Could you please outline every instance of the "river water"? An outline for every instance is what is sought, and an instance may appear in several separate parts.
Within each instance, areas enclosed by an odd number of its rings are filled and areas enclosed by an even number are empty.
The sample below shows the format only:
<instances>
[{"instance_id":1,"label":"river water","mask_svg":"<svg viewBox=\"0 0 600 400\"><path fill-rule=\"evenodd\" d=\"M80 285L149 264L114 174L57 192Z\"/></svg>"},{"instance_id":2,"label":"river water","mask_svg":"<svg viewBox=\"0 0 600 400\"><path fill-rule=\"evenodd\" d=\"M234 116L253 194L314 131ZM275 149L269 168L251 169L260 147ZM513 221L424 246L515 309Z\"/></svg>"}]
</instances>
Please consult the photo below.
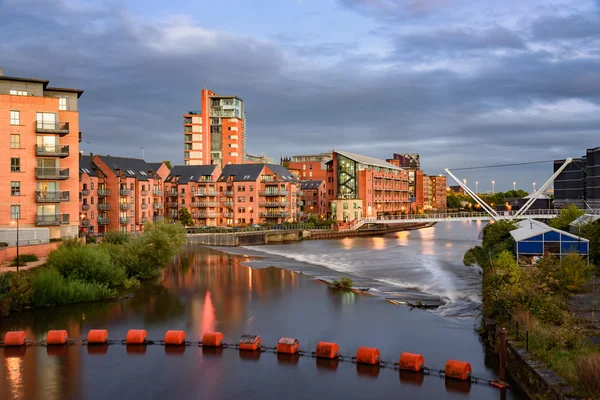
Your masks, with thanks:
<instances>
[{"instance_id":1,"label":"river water","mask_svg":"<svg viewBox=\"0 0 600 400\"><path fill-rule=\"evenodd\" d=\"M447 359L470 361L475 376L490 378L497 377L494 357L487 355L473 328L477 311L479 274L477 270L463 267L461 261L464 250L477 242L478 226L458 223L375 238L304 242L287 245L234 249L237 253L262 254L261 259L229 254L199 246L185 248L159 279L134 291L133 298L44 309L28 310L0 320L0 335L9 330L26 330L28 338L42 340L49 329L67 329L71 338L85 338L90 329L108 329L110 338L123 339L129 329L146 329L150 339L162 339L167 329L185 329L190 340L199 340L205 331L217 330L223 332L226 342L235 343L242 334L260 334L265 345L274 346L280 337L297 337L304 350L313 351L319 341L336 341L343 355L353 356L359 346L378 347L384 360L397 361L400 353L406 351L423 353L426 366L443 369ZM0 399L250 399L391 398L430 399L434 398L509 399L524 398L516 389L502 394L498 389L422 375L368 367L345 362L334 363L306 357L295 357L265 353L246 353L231 349L214 350L189 346L180 353L155 344L140 348L112 345L103 350L75 345L68 347L29 347L23 352L5 350L0 359ZM334 290L309 275L328 279L351 275L357 286L371 289L372 296ZM383 298L416 299L443 304L438 311L424 311L392 304Z\"/></svg>"}]
</instances>

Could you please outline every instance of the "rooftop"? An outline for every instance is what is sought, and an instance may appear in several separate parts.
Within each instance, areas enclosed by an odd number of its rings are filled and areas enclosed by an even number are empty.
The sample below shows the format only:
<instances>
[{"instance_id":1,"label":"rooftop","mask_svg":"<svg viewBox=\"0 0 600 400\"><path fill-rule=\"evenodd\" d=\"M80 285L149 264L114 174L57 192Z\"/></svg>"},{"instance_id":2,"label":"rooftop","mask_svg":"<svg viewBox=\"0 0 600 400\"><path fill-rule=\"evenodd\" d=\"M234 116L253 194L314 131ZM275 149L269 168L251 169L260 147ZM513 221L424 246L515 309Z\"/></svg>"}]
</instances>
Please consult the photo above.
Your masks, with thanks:
<instances>
[{"instance_id":1,"label":"rooftop","mask_svg":"<svg viewBox=\"0 0 600 400\"><path fill-rule=\"evenodd\" d=\"M274 164L228 164L223 169L221 175L218 179L219 182L223 182L232 178L234 182L251 181L256 181L263 171L265 167L278 176L278 178L284 181L295 182L298 180L284 167Z\"/></svg>"},{"instance_id":2,"label":"rooftop","mask_svg":"<svg viewBox=\"0 0 600 400\"><path fill-rule=\"evenodd\" d=\"M582 241L589 242L589 240L585 239L564 231L553 228L541 222L537 221L533 219L527 219L521 221L517 223L518 228L511 231L510 234L517 242L526 240L533 237L549 232L556 232Z\"/></svg>"},{"instance_id":3,"label":"rooftop","mask_svg":"<svg viewBox=\"0 0 600 400\"><path fill-rule=\"evenodd\" d=\"M115 174L119 174L120 171L127 177L137 178L139 180L145 181L152 177L154 170L151 165L140 158L134 158L118 157L97 155Z\"/></svg>"},{"instance_id":4,"label":"rooftop","mask_svg":"<svg viewBox=\"0 0 600 400\"><path fill-rule=\"evenodd\" d=\"M186 184L192 182L196 182L204 176L212 176L215 170L216 166L214 165L196 165L184 166L180 165L178 166L174 166L168 176L165 180L165 182L172 182L175 177L179 177L178 178L177 182L181 184Z\"/></svg>"},{"instance_id":5,"label":"rooftop","mask_svg":"<svg viewBox=\"0 0 600 400\"><path fill-rule=\"evenodd\" d=\"M324 182L321 180L310 180L306 181L302 181L300 182L301 188L301 190L315 190Z\"/></svg>"},{"instance_id":6,"label":"rooftop","mask_svg":"<svg viewBox=\"0 0 600 400\"><path fill-rule=\"evenodd\" d=\"M84 91L80 89L52 87L48 87L49 80L44 80L33 78L27 78L10 76L6 76L0 73L0 80L8 81L25 82L42 84L45 91L71 92L79 94L78 95L79 98Z\"/></svg>"},{"instance_id":7,"label":"rooftop","mask_svg":"<svg viewBox=\"0 0 600 400\"><path fill-rule=\"evenodd\" d=\"M383 160L378 159L357 154L340 150L335 150L334 148L334 152L351 159L362 164L374 166L384 168L400 171L404 169L395 166Z\"/></svg>"}]
</instances>

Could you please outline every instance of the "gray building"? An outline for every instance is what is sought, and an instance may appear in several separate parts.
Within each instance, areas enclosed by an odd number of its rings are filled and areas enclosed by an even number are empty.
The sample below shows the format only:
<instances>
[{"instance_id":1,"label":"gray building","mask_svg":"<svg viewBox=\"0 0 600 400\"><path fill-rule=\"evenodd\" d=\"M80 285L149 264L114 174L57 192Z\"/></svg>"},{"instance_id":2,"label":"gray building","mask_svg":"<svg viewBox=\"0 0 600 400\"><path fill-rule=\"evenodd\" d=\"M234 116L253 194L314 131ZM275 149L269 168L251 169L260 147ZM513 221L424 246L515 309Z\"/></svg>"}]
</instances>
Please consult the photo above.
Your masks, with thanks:
<instances>
[{"instance_id":1,"label":"gray building","mask_svg":"<svg viewBox=\"0 0 600 400\"><path fill-rule=\"evenodd\" d=\"M587 149L586 155L580 158L575 158L559 175L554 182L554 193L555 197L554 204L555 208L561 208L566 206L572 204L584 209L590 207L594 209L600 209L600 147ZM554 169L555 173L561 167L565 160L554 160Z\"/></svg>"}]
</instances>

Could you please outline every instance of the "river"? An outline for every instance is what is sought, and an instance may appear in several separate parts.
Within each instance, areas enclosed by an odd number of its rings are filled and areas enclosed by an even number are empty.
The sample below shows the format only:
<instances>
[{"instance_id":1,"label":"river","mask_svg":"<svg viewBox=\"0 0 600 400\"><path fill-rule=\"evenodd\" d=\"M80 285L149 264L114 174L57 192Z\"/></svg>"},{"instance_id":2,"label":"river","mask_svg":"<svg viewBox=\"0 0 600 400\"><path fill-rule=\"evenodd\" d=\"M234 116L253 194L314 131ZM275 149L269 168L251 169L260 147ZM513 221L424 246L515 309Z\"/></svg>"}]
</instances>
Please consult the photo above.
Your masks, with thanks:
<instances>
[{"instance_id":1,"label":"river","mask_svg":"<svg viewBox=\"0 0 600 400\"><path fill-rule=\"evenodd\" d=\"M85 338L90 329L108 329L110 338L123 339L129 329L146 329L151 339L162 339L167 329L184 329L190 340L199 340L205 331L222 331L227 342L234 343L243 334L259 334L267 346L274 346L280 337L297 337L303 349L314 350L318 341L336 341L342 354L352 356L359 346L379 347L383 360L397 361L400 353L406 351L422 353L429 368L444 368L445 360L456 359L470 362L477 377L496 378L495 359L486 354L473 328L479 300L478 287L481 277L476 269L462 266L462 253L477 242L479 228L476 224L448 223L418 231L403 232L379 238L360 238L235 249L237 256L199 246L186 247L157 281L144 284L128 299L24 311L0 320L0 335L9 330L26 330L29 338L42 340L49 329L67 329L71 338ZM29 347L23 354L5 350L0 363L0 399L213 399L297 399L382 397L420 399L438 398L511 399L523 398L521 393L511 389L505 394L487 386L364 366L343 362L335 363L306 357L294 357L265 353L257 355L230 349L215 350L188 346L183 352L172 352L157 344L139 349L114 344L101 352L79 345L62 348ZM370 289L371 296L331 289L313 277L330 279L350 275L357 286ZM438 302L442 307L433 311L414 310L386 302L384 298Z\"/></svg>"}]
</instances>

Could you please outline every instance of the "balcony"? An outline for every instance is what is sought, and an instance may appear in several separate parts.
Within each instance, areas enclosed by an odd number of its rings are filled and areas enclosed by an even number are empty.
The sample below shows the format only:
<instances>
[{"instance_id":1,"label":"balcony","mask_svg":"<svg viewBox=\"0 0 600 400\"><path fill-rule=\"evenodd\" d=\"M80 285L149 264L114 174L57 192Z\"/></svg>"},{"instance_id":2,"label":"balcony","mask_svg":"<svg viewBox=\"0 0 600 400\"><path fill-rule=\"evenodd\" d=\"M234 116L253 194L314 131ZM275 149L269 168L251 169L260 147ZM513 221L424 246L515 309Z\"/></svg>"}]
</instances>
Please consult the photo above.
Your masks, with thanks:
<instances>
[{"instance_id":1,"label":"balcony","mask_svg":"<svg viewBox=\"0 0 600 400\"><path fill-rule=\"evenodd\" d=\"M98 203L97 207L99 211L106 211L110 210L110 204L106 203Z\"/></svg>"},{"instance_id":2,"label":"balcony","mask_svg":"<svg viewBox=\"0 0 600 400\"><path fill-rule=\"evenodd\" d=\"M109 225L110 223L110 218L108 217L98 217L97 221L98 223L98 225Z\"/></svg>"},{"instance_id":3,"label":"balcony","mask_svg":"<svg viewBox=\"0 0 600 400\"><path fill-rule=\"evenodd\" d=\"M146 217L142 217L141 219L141 223L143 224L147 224L149 221L150 220Z\"/></svg>"},{"instance_id":4,"label":"balcony","mask_svg":"<svg viewBox=\"0 0 600 400\"><path fill-rule=\"evenodd\" d=\"M234 202L232 201L223 201L223 206L228 207L234 207Z\"/></svg>"},{"instance_id":5,"label":"balcony","mask_svg":"<svg viewBox=\"0 0 600 400\"><path fill-rule=\"evenodd\" d=\"M153 209L163 209L164 207L164 203L155 203L157 202L153 203Z\"/></svg>"},{"instance_id":6,"label":"balcony","mask_svg":"<svg viewBox=\"0 0 600 400\"><path fill-rule=\"evenodd\" d=\"M146 209L148 208L148 204L144 203L141 204L141 209Z\"/></svg>"},{"instance_id":7,"label":"balcony","mask_svg":"<svg viewBox=\"0 0 600 400\"><path fill-rule=\"evenodd\" d=\"M176 208L178 207L178 203L176 202L168 202L167 205L168 203L168 207L172 208Z\"/></svg>"},{"instance_id":8,"label":"balcony","mask_svg":"<svg viewBox=\"0 0 600 400\"><path fill-rule=\"evenodd\" d=\"M160 222L164 221L164 216L153 216L153 221L156 222Z\"/></svg>"},{"instance_id":9,"label":"balcony","mask_svg":"<svg viewBox=\"0 0 600 400\"><path fill-rule=\"evenodd\" d=\"M259 191L259 196L266 196L264 197L271 196L287 196L289 193L289 191L285 190L270 190L266 191Z\"/></svg>"},{"instance_id":10,"label":"balcony","mask_svg":"<svg viewBox=\"0 0 600 400\"><path fill-rule=\"evenodd\" d=\"M234 197L234 191L224 191L224 196L227 197Z\"/></svg>"},{"instance_id":11,"label":"balcony","mask_svg":"<svg viewBox=\"0 0 600 400\"><path fill-rule=\"evenodd\" d=\"M153 196L160 197L164 196L164 191L162 190L153 190Z\"/></svg>"},{"instance_id":12,"label":"balcony","mask_svg":"<svg viewBox=\"0 0 600 400\"><path fill-rule=\"evenodd\" d=\"M169 193L168 191L168 196L172 197L176 197L178 196L178 192L176 191L170 191Z\"/></svg>"},{"instance_id":13,"label":"balcony","mask_svg":"<svg viewBox=\"0 0 600 400\"><path fill-rule=\"evenodd\" d=\"M148 191L146 190L142 190L141 192L141 196L148 196Z\"/></svg>"},{"instance_id":14,"label":"balcony","mask_svg":"<svg viewBox=\"0 0 600 400\"><path fill-rule=\"evenodd\" d=\"M36 168L36 179L61 180L65 180L69 178L69 169L51 168Z\"/></svg>"},{"instance_id":15,"label":"balcony","mask_svg":"<svg viewBox=\"0 0 600 400\"><path fill-rule=\"evenodd\" d=\"M300 200L299 202L298 200L296 204L299 206L303 206L304 205L304 201Z\"/></svg>"},{"instance_id":16,"label":"balcony","mask_svg":"<svg viewBox=\"0 0 600 400\"><path fill-rule=\"evenodd\" d=\"M119 220L120 220L120 224L127 224L131 223L131 218L129 217L120 217Z\"/></svg>"},{"instance_id":17,"label":"balcony","mask_svg":"<svg viewBox=\"0 0 600 400\"><path fill-rule=\"evenodd\" d=\"M119 205L119 209L122 210L131 210L132 208L132 204L128 203L120 203Z\"/></svg>"},{"instance_id":18,"label":"balcony","mask_svg":"<svg viewBox=\"0 0 600 400\"><path fill-rule=\"evenodd\" d=\"M70 191L54 191L50 192L42 191L36 191L36 202L43 203L65 202L70 200Z\"/></svg>"},{"instance_id":19,"label":"balcony","mask_svg":"<svg viewBox=\"0 0 600 400\"><path fill-rule=\"evenodd\" d=\"M211 201L205 202L207 201L204 201L200 202L195 202L193 203L193 207L217 207L221 204L218 202Z\"/></svg>"},{"instance_id":20,"label":"balcony","mask_svg":"<svg viewBox=\"0 0 600 400\"><path fill-rule=\"evenodd\" d=\"M81 207L83 208L81 209L85 211L90 210L91 207L90 204L83 204Z\"/></svg>"},{"instance_id":21,"label":"balcony","mask_svg":"<svg viewBox=\"0 0 600 400\"><path fill-rule=\"evenodd\" d=\"M108 189L100 189L100 187L97 191L98 196L103 197L110 196L110 190Z\"/></svg>"},{"instance_id":22,"label":"balcony","mask_svg":"<svg viewBox=\"0 0 600 400\"><path fill-rule=\"evenodd\" d=\"M59 134L62 136L69 134L69 123L50 122L44 121L36 121L36 133L50 133Z\"/></svg>"},{"instance_id":23,"label":"balcony","mask_svg":"<svg viewBox=\"0 0 600 400\"><path fill-rule=\"evenodd\" d=\"M132 190L128 189L120 189L120 196L131 196L132 194Z\"/></svg>"},{"instance_id":24,"label":"balcony","mask_svg":"<svg viewBox=\"0 0 600 400\"><path fill-rule=\"evenodd\" d=\"M36 152L36 156L47 156L68 157L69 155L69 145L36 145L35 148Z\"/></svg>"},{"instance_id":25,"label":"balcony","mask_svg":"<svg viewBox=\"0 0 600 400\"><path fill-rule=\"evenodd\" d=\"M53 226L69 224L70 222L70 218L69 214L41 214L43 215L38 214L36 217L36 226Z\"/></svg>"},{"instance_id":26,"label":"balcony","mask_svg":"<svg viewBox=\"0 0 600 400\"><path fill-rule=\"evenodd\" d=\"M234 217L234 213L232 212L224 212L223 214L224 218L232 218Z\"/></svg>"},{"instance_id":27,"label":"balcony","mask_svg":"<svg viewBox=\"0 0 600 400\"><path fill-rule=\"evenodd\" d=\"M197 213L193 213L193 217L196 218L214 218L218 217L219 213L215 212L195 212Z\"/></svg>"},{"instance_id":28,"label":"balcony","mask_svg":"<svg viewBox=\"0 0 600 400\"><path fill-rule=\"evenodd\" d=\"M89 219L84 219L80 221L80 224L83 226L90 226L91 224Z\"/></svg>"},{"instance_id":29,"label":"balcony","mask_svg":"<svg viewBox=\"0 0 600 400\"><path fill-rule=\"evenodd\" d=\"M259 213L259 217L264 218L282 218L289 217L290 213L288 212L271 212L267 213Z\"/></svg>"},{"instance_id":30,"label":"balcony","mask_svg":"<svg viewBox=\"0 0 600 400\"><path fill-rule=\"evenodd\" d=\"M259 206L264 207L285 207L289 206L290 203L286 201L284 202L259 202Z\"/></svg>"},{"instance_id":31,"label":"balcony","mask_svg":"<svg viewBox=\"0 0 600 400\"><path fill-rule=\"evenodd\" d=\"M81 192L82 196L89 196L90 194L90 190L88 189L83 189Z\"/></svg>"}]
</instances>

